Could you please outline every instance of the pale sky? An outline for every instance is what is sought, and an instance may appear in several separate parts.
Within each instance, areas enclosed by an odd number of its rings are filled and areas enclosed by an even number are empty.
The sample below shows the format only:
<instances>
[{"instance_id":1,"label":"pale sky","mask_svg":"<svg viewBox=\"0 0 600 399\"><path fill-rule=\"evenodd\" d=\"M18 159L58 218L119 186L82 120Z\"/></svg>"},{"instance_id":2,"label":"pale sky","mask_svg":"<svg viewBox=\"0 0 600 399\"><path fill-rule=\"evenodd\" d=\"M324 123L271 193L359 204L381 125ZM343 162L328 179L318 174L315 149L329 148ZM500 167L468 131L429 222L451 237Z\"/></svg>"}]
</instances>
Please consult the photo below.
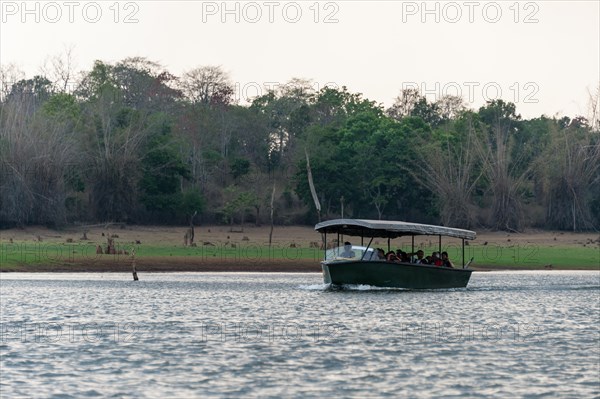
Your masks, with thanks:
<instances>
[{"instance_id":1,"label":"pale sky","mask_svg":"<svg viewBox=\"0 0 600 399\"><path fill-rule=\"evenodd\" d=\"M419 87L432 101L444 94L461 94L470 107L478 108L488 99L500 97L517 105L517 111L525 117L548 115L587 115L588 93L594 93L600 83L600 1L328 1L119 1L1 1L0 6L0 64L14 63L32 77L48 57L63 53L65 48L73 47L77 70L90 70L95 59L114 62L133 56L141 56L160 63L175 76L198 66L219 65L229 72L237 88L237 96L243 99L261 93L266 85L283 84L294 77L312 79L317 89L327 85L346 85L351 92L361 92L365 97L389 106L403 87Z\"/></svg>"}]
</instances>

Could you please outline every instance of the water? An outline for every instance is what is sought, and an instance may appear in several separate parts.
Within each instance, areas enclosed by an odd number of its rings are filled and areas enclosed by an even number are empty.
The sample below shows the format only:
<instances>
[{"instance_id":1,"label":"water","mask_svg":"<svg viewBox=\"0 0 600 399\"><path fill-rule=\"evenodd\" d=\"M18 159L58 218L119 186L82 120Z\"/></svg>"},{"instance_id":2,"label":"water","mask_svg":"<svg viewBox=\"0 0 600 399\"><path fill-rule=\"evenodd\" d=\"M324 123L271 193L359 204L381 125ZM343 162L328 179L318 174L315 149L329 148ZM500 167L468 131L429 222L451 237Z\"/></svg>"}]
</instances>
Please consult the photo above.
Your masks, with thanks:
<instances>
[{"instance_id":1,"label":"water","mask_svg":"<svg viewBox=\"0 0 600 399\"><path fill-rule=\"evenodd\" d=\"M475 272L467 289L435 291L390 290L359 286L340 291L327 289L319 274L180 273L166 274L140 273L141 280L134 284L130 274L2 274L1 279L1 368L0 391L2 398L31 397L79 398L84 397L303 397L563 397L581 398L600 397L600 272Z\"/></svg>"}]
</instances>

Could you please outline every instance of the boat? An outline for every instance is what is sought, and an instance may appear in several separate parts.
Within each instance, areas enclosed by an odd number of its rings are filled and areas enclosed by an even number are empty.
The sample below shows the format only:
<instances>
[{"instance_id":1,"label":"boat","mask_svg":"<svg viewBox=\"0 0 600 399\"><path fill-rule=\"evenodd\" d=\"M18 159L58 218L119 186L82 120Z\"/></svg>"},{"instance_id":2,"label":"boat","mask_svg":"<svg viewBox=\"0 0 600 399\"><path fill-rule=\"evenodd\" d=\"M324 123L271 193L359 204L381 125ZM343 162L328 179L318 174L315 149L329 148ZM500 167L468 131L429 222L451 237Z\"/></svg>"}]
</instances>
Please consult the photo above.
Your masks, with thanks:
<instances>
[{"instance_id":1,"label":"boat","mask_svg":"<svg viewBox=\"0 0 600 399\"><path fill-rule=\"evenodd\" d=\"M318 223L314 228L323 235L325 254L322 264L324 283L335 286L352 285L361 285L413 289L441 289L466 287L470 279L472 271L469 267L473 259L465 264L465 240L472 240L476 238L476 232L449 227L396 221L353 219L336 219ZM386 238L389 252L390 240L406 236L412 237L412 253L414 253L415 236L438 236L440 254L442 250L442 237L454 237L462 240L462 267L456 265L452 268L425 264L379 260L374 255L375 251L371 246L374 238ZM340 246L327 249L327 238L337 234L337 242L340 243L340 236L361 237L362 246L352 246L349 253L343 254L344 248ZM366 238L371 239L366 246L363 245Z\"/></svg>"}]
</instances>

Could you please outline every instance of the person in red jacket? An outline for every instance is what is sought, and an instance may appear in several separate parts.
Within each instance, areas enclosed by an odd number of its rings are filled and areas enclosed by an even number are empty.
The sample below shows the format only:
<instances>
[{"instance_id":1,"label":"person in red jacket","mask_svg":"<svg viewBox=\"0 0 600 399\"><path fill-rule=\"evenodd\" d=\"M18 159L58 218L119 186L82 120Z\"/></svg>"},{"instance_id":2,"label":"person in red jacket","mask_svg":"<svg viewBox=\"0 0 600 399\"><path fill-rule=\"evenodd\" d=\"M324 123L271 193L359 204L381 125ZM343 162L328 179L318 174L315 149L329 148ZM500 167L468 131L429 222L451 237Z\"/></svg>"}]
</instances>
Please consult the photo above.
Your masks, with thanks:
<instances>
[{"instance_id":1,"label":"person in red jacket","mask_svg":"<svg viewBox=\"0 0 600 399\"><path fill-rule=\"evenodd\" d=\"M437 266L443 266L443 263L441 258L439 252L433 252L432 255L432 260L431 264Z\"/></svg>"}]
</instances>

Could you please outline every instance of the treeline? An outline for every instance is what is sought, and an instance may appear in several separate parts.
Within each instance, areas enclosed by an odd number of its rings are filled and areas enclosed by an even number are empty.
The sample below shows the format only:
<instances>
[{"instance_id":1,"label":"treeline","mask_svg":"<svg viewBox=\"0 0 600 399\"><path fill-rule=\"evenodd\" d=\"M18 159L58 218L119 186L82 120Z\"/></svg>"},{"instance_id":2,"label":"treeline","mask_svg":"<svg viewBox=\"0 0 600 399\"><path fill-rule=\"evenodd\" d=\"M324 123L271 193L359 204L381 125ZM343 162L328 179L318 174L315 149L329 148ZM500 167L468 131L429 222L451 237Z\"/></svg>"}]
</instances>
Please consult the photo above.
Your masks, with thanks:
<instances>
[{"instance_id":1,"label":"treeline","mask_svg":"<svg viewBox=\"0 0 600 399\"><path fill-rule=\"evenodd\" d=\"M474 228L479 227L515 231L530 227L572 230L591 230L600 228L600 142L597 95L591 107L596 112L588 116L521 119L514 104L495 99L477 110L468 109L461 98L446 96L432 103L415 90L404 90L389 110L343 87L313 90L310 82L297 79L255 98L249 105L237 104L231 79L220 67L198 67L176 77L159 65L142 58L130 58L114 64L97 61L91 70L78 75L74 90L68 89L74 75L68 63L56 62L45 74L28 79L5 67L1 73L3 91L0 106L0 226L108 222L186 224L195 216L203 223L311 224L322 218L345 217L393 219ZM309 186L309 174L314 182L314 196Z\"/></svg>"}]
</instances>

